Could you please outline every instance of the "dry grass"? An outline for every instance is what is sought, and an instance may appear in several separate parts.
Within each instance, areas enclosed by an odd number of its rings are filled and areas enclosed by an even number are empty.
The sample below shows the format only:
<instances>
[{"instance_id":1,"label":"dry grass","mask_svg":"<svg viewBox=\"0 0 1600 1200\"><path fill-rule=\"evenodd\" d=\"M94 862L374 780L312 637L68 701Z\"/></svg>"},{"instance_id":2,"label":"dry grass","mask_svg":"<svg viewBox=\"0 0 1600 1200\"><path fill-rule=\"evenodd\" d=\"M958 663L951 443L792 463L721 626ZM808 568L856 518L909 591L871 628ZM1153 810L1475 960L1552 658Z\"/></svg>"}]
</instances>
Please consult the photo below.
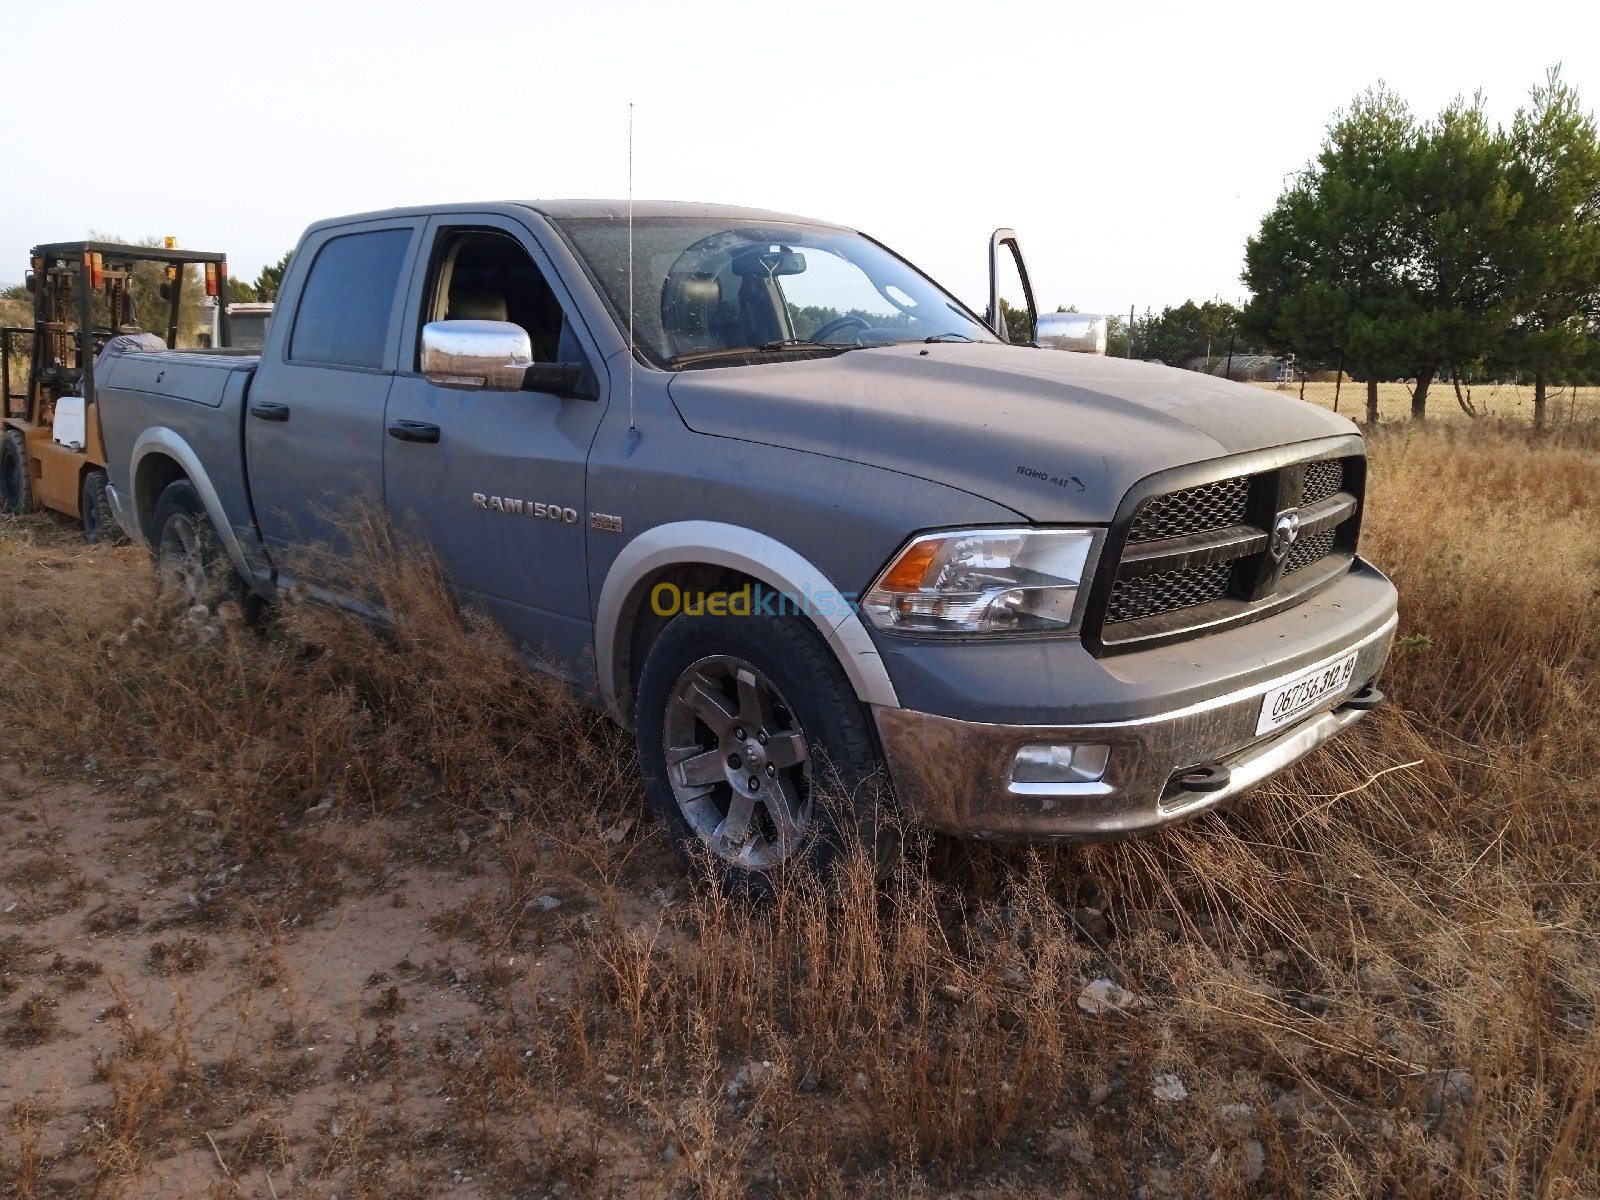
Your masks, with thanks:
<instances>
[{"instance_id":1,"label":"dry grass","mask_svg":"<svg viewBox=\"0 0 1600 1200\"><path fill-rule=\"evenodd\" d=\"M1447 378L1430 386L1427 404L1429 421L1448 423L1476 421L1499 427L1524 425L1532 421L1534 393L1533 384L1486 382L1464 385L1460 401ZM1593 427L1600 415L1600 387L1591 386L1558 388L1551 386L1547 393L1548 419L1554 432L1582 425ZM1367 385L1346 380L1340 387L1329 381L1305 383L1304 399L1357 420L1364 419ZM1379 384L1379 416L1381 422L1402 422L1410 420L1412 389L1406 382L1388 382ZM1300 395L1299 383L1257 383L1252 386ZM1472 407L1477 417L1468 414L1463 407L1463 400Z\"/></svg>"},{"instance_id":2,"label":"dry grass","mask_svg":"<svg viewBox=\"0 0 1600 1200\"><path fill-rule=\"evenodd\" d=\"M102 1093L75 1100L13 1091L10 1127L0 1131L0 1186L18 1194L128 1194L182 1162L218 1196L325 1185L343 1195L426 1195L455 1184L488 1195L911 1195L958 1189L1045 1195L1585 1196L1600 1193L1600 983L1596 709L1600 688L1600 457L1586 433L1540 439L1482 424L1376 438L1366 548L1402 588L1402 640L1383 684L1394 703L1351 736L1226 814L1139 842L1032 853L927 840L882 884L860 863L830 891L795 880L764 910L684 889L650 824L635 825L638 789L625 743L516 667L493 630L455 614L427 563L389 546L375 586L402 623L391 635L336 613L294 605L262 636L227 620L184 621L156 605L136 556L78 558L44 521L14 522L1 539L0 685L11 752L31 771L109 779L146 826L151 876L194 898L177 917L107 905L79 918L136 947L135 976L195 988L220 975L240 1019L212 1035L180 1005L146 1017L130 980L81 973L85 988L125 989L108 1010L120 1048L99 1060ZM342 1047L315 1014L330 983L313 983L306 947L340 927L334 905L367 895L367 914L415 912L419 952L353 977ZM15 983L5 1020L65 1047L72 1033L39 1003L42 924L0 938ZM1125 1012L1090 1015L1076 1003L1085 984L1114 979L1140 999ZM37 822L7 870L67 853ZM44 1138L61 1106L90 1136Z\"/></svg>"}]
</instances>

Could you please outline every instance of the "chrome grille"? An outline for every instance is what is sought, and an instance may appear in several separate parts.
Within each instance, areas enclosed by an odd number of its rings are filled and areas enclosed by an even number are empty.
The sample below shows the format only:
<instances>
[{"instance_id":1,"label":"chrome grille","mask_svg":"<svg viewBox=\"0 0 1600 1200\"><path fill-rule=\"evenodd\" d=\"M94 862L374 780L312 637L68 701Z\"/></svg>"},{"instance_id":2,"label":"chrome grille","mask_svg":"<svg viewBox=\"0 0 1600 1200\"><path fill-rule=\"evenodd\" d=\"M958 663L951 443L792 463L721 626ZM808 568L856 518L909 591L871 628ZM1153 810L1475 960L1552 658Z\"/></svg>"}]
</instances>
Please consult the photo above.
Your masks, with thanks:
<instances>
[{"instance_id":1,"label":"chrome grille","mask_svg":"<svg viewBox=\"0 0 1600 1200\"><path fill-rule=\"evenodd\" d=\"M1166 494L1147 501L1135 518L1128 536L1128 542L1145 542L1226 527L1243 521L1249 494L1249 478L1241 476Z\"/></svg>"},{"instance_id":2,"label":"chrome grille","mask_svg":"<svg viewBox=\"0 0 1600 1200\"><path fill-rule=\"evenodd\" d=\"M1342 490L1344 472L1342 459L1327 459L1308 464L1305 470L1301 505L1307 505L1324 500Z\"/></svg>"},{"instance_id":3,"label":"chrome grille","mask_svg":"<svg viewBox=\"0 0 1600 1200\"><path fill-rule=\"evenodd\" d=\"M1120 579L1115 583L1105 619L1109 622L1126 621L1169 612L1219 599L1225 594L1230 582L1232 563L1220 563L1202 567L1163 572L1129 580Z\"/></svg>"},{"instance_id":4,"label":"chrome grille","mask_svg":"<svg viewBox=\"0 0 1600 1200\"><path fill-rule=\"evenodd\" d=\"M1284 574L1290 574L1312 565L1328 556L1333 551L1336 529L1327 529L1309 537L1298 540L1287 555L1284 565Z\"/></svg>"}]
</instances>

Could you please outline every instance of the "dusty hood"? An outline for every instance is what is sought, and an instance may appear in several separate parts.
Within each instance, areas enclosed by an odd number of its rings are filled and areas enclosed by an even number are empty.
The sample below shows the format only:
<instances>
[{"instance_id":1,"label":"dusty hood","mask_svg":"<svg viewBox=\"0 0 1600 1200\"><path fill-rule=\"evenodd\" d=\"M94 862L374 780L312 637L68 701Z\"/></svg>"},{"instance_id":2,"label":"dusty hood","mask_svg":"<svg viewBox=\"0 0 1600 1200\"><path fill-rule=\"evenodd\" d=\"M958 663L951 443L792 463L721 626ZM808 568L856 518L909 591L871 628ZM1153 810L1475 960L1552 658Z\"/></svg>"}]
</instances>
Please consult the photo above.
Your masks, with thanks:
<instances>
[{"instance_id":1,"label":"dusty hood","mask_svg":"<svg viewBox=\"0 0 1600 1200\"><path fill-rule=\"evenodd\" d=\"M671 382L670 393L687 426L699 432L777 445L885 468L951 485L998 502L1037 522L1106 522L1130 484L1157 470L1229 454L1352 432L1351 422L1289 396L1155 364L1004 345L921 344L851 351L832 358L681 372Z\"/></svg>"}]
</instances>

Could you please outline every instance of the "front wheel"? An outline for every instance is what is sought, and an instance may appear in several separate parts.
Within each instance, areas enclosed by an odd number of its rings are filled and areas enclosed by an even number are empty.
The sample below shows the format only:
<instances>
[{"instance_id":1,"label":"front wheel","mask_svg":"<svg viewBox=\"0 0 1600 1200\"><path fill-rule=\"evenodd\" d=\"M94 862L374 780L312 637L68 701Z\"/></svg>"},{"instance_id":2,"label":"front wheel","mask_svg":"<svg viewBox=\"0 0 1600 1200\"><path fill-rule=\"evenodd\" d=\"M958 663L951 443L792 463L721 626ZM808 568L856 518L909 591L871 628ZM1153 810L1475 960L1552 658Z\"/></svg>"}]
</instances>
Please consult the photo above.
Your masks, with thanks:
<instances>
[{"instance_id":1,"label":"front wheel","mask_svg":"<svg viewBox=\"0 0 1600 1200\"><path fill-rule=\"evenodd\" d=\"M118 530L107 492L108 479L105 471L96 469L85 473L80 496L80 510L84 541L90 545L118 540Z\"/></svg>"},{"instance_id":2,"label":"front wheel","mask_svg":"<svg viewBox=\"0 0 1600 1200\"><path fill-rule=\"evenodd\" d=\"M866 714L832 652L808 621L798 618L752 616L679 616L669 623L648 655L638 686L637 732L648 797L677 851L692 868L707 867L734 891L766 893L779 870L798 867L826 874L854 847L863 845L880 871L899 845L891 824L884 821L885 772Z\"/></svg>"},{"instance_id":3,"label":"front wheel","mask_svg":"<svg viewBox=\"0 0 1600 1200\"><path fill-rule=\"evenodd\" d=\"M6 431L0 442L0 508L11 514L25 514L34 511L35 504L25 436L20 430L12 429Z\"/></svg>"}]
</instances>

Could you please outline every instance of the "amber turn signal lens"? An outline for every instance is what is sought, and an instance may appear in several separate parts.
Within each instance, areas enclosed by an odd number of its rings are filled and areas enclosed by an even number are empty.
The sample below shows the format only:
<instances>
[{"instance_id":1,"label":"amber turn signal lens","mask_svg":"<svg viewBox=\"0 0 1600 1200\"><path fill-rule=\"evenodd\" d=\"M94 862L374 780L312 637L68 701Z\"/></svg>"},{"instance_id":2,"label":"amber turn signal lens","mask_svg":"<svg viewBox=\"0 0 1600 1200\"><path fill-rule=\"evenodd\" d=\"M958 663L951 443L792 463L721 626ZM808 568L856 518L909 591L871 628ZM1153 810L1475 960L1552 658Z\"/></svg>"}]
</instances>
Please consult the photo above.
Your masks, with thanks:
<instances>
[{"instance_id":1,"label":"amber turn signal lens","mask_svg":"<svg viewBox=\"0 0 1600 1200\"><path fill-rule=\"evenodd\" d=\"M213 263L205 263L205 287L207 296L214 297L218 295L218 284L217 265Z\"/></svg>"},{"instance_id":2,"label":"amber turn signal lens","mask_svg":"<svg viewBox=\"0 0 1600 1200\"><path fill-rule=\"evenodd\" d=\"M930 565L943 543L940 538L927 538L916 542L903 553L878 585L883 588L898 592L913 592L920 588Z\"/></svg>"}]
</instances>

